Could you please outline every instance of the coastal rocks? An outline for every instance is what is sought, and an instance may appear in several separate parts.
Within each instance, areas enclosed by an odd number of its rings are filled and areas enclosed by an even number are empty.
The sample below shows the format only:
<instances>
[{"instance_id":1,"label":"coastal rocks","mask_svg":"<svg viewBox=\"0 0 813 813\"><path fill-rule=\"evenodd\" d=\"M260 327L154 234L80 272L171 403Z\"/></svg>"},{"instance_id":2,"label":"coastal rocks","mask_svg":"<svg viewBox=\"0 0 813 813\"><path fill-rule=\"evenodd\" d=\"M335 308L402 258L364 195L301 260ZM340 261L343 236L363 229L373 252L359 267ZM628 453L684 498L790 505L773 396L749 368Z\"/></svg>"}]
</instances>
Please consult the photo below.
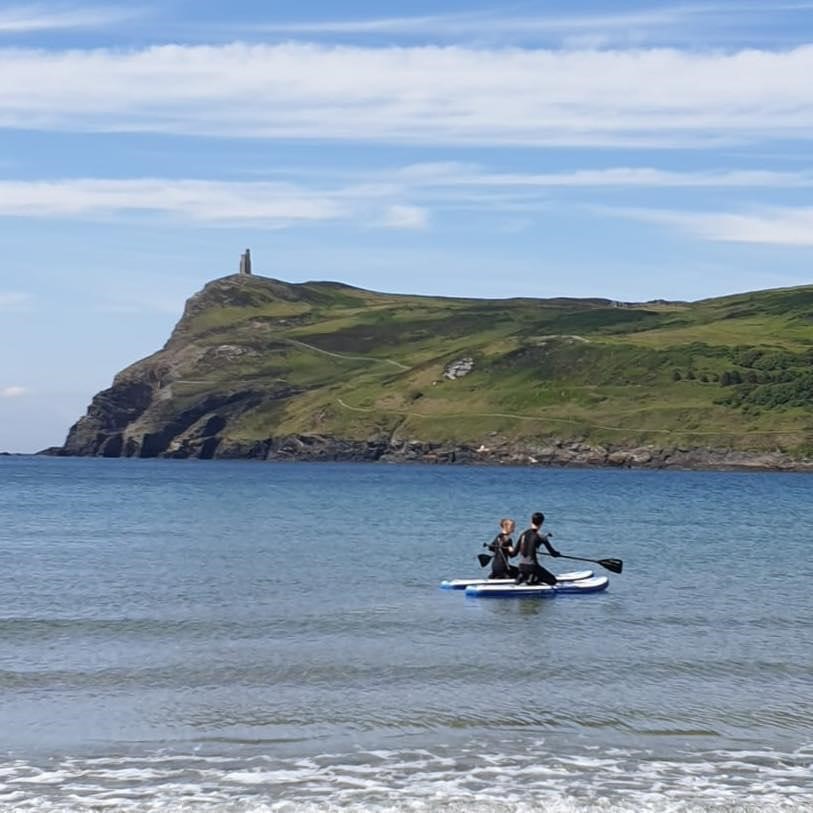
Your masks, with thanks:
<instances>
[{"instance_id":1,"label":"coastal rocks","mask_svg":"<svg viewBox=\"0 0 813 813\"><path fill-rule=\"evenodd\" d=\"M727 450L697 449L682 451L652 447L625 449L592 446L586 443L554 441L543 446L503 441L492 442L492 446L428 442L415 439L391 441L385 438L371 438L367 440L348 440L325 435L295 435L268 439L260 443L240 444L225 442L214 453L217 458L247 458L264 460L404 463L474 465L571 467L576 468L610 467L623 468L813 471L813 460L798 461L780 453L759 455Z\"/></svg>"},{"instance_id":2,"label":"coastal rocks","mask_svg":"<svg viewBox=\"0 0 813 813\"><path fill-rule=\"evenodd\" d=\"M623 468L788 471L813 471L813 460L793 458L781 452L753 453L725 449L640 447L626 448L592 445L585 442L554 439L542 444L523 443L490 437L487 443L472 445L423 441L419 439L400 440L382 436L363 440L339 438L326 434L297 434L250 441L236 440L228 436L228 409L239 404L239 399L231 404L208 402L167 424L163 431L128 437L119 432L99 438L97 443L78 447L96 449L95 454L105 456L195 458L202 459L246 459L276 461L364 462L590 468L601 467ZM42 452L48 454L72 454L64 448Z\"/></svg>"},{"instance_id":3,"label":"coastal rocks","mask_svg":"<svg viewBox=\"0 0 813 813\"><path fill-rule=\"evenodd\" d=\"M472 450L465 446L457 446L449 444L426 442L418 440L411 440L406 442L392 442L380 459L386 462L456 463L471 462L473 458Z\"/></svg>"},{"instance_id":4,"label":"coastal rocks","mask_svg":"<svg viewBox=\"0 0 813 813\"><path fill-rule=\"evenodd\" d=\"M243 442L234 440L227 437L221 439L212 456L218 459L246 459L278 461L327 462L375 462L382 458L388 449L386 440L373 439L364 441L346 440L320 435L291 435L280 437L273 437L260 441Z\"/></svg>"},{"instance_id":5,"label":"coastal rocks","mask_svg":"<svg viewBox=\"0 0 813 813\"><path fill-rule=\"evenodd\" d=\"M662 467L667 468L698 469L784 471L813 471L813 460L793 458L782 452L750 452L735 450L697 448L676 450L663 453Z\"/></svg>"},{"instance_id":6,"label":"coastal rocks","mask_svg":"<svg viewBox=\"0 0 813 813\"><path fill-rule=\"evenodd\" d=\"M312 436L297 435L278 439L268 439L265 460L295 460L353 462L372 462L380 459L387 449L386 441L382 440L355 441L338 439L327 436L316 435Z\"/></svg>"},{"instance_id":7,"label":"coastal rocks","mask_svg":"<svg viewBox=\"0 0 813 813\"><path fill-rule=\"evenodd\" d=\"M97 394L93 399L86 415L74 424L69 431L62 453L66 455L96 455L116 457L121 455L123 441L122 433L130 424L138 419L151 404L153 397L154 387L146 380L116 380L112 387Z\"/></svg>"},{"instance_id":8,"label":"coastal rocks","mask_svg":"<svg viewBox=\"0 0 813 813\"><path fill-rule=\"evenodd\" d=\"M694 448L690 449L666 448L651 446L629 448L594 446L581 441L568 442L556 439L542 445L491 441L490 447L483 444L473 450L474 454L468 456L467 461L490 465L525 465L584 468L600 467L705 470L813 471L813 460L795 458L781 452L762 453L723 449ZM462 456L457 454L458 462Z\"/></svg>"},{"instance_id":9,"label":"coastal rocks","mask_svg":"<svg viewBox=\"0 0 813 813\"><path fill-rule=\"evenodd\" d=\"M611 466L626 467L635 467L646 466L652 463L661 454L661 463L665 462L665 458L658 450L648 447L642 448L624 449L606 453L604 463Z\"/></svg>"}]
</instances>

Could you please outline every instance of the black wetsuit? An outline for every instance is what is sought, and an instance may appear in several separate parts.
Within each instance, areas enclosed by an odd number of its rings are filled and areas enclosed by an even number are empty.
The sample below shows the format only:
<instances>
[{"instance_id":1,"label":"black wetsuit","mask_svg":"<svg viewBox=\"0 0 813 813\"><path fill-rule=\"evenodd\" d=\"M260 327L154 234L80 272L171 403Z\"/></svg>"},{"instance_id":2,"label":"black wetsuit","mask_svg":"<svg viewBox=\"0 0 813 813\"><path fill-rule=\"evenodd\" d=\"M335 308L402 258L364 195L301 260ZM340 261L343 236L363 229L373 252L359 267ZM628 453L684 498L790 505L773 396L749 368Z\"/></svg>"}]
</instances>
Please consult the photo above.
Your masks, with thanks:
<instances>
[{"instance_id":1,"label":"black wetsuit","mask_svg":"<svg viewBox=\"0 0 813 813\"><path fill-rule=\"evenodd\" d=\"M556 576L540 565L537 556L537 552L540 547L544 546L551 555L555 557L561 555L552 547L546 534L540 534L537 529L531 528L523 532L518 542L517 549L519 555L517 584L526 583L530 585L541 583L556 583Z\"/></svg>"},{"instance_id":2,"label":"black wetsuit","mask_svg":"<svg viewBox=\"0 0 813 813\"><path fill-rule=\"evenodd\" d=\"M513 546L513 542L509 534L499 533L488 547L494 554L492 561L492 568L488 578L493 579L504 579L515 578L518 574L517 568L509 564L508 560L511 556L515 555Z\"/></svg>"}]
</instances>

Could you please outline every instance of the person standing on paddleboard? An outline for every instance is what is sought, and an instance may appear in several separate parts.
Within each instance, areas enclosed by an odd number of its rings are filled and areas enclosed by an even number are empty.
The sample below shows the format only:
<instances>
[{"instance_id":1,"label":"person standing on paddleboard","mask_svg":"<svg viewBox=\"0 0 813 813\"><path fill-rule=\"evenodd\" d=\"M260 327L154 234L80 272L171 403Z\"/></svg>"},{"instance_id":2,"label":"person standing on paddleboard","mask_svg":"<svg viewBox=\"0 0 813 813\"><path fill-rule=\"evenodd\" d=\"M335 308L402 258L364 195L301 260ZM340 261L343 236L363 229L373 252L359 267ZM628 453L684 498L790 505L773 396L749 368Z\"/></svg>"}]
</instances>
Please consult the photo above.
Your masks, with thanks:
<instances>
[{"instance_id":1,"label":"person standing on paddleboard","mask_svg":"<svg viewBox=\"0 0 813 813\"><path fill-rule=\"evenodd\" d=\"M541 583L553 585L557 581L555 575L540 565L538 561L537 552L540 547L544 546L549 554L555 558L561 555L549 542L550 534L539 533L546 517L541 512L537 512L532 515L531 522L531 528L523 532L518 541L516 551L519 555L517 584L525 583L529 585Z\"/></svg>"},{"instance_id":2,"label":"person standing on paddleboard","mask_svg":"<svg viewBox=\"0 0 813 813\"><path fill-rule=\"evenodd\" d=\"M512 519L505 518L500 521L500 532L488 546L494 555L492 559L492 568L488 579L507 579L516 578L519 570L508 562L509 558L515 556L517 551L513 546L512 535L516 526Z\"/></svg>"}]
</instances>

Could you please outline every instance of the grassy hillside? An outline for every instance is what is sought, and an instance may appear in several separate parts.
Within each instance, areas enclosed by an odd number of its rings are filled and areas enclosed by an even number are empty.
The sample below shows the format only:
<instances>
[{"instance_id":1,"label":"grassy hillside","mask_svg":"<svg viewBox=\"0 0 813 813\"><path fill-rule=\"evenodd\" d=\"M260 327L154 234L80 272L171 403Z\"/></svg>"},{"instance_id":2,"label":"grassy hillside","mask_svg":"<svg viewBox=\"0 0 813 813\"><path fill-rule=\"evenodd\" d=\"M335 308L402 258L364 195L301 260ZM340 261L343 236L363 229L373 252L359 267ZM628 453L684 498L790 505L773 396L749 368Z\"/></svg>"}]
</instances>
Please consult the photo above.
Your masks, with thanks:
<instances>
[{"instance_id":1,"label":"grassy hillside","mask_svg":"<svg viewBox=\"0 0 813 813\"><path fill-rule=\"evenodd\" d=\"M222 437L239 442L292 434L328 434L354 440L390 434L427 441L484 443L496 433L506 440L552 438L585 440L589 443L783 450L798 455L813 452L813 287L758 292L691 303L618 304L602 300L466 300L377 294L333 283L288 284L265 279L228 277L213 283L193 299L166 348L129 372L149 366L159 394L133 431L145 431L214 393L253 392L252 404L229 417ZM447 365L464 357L474 360L473 371L454 381L443 377Z\"/></svg>"}]
</instances>

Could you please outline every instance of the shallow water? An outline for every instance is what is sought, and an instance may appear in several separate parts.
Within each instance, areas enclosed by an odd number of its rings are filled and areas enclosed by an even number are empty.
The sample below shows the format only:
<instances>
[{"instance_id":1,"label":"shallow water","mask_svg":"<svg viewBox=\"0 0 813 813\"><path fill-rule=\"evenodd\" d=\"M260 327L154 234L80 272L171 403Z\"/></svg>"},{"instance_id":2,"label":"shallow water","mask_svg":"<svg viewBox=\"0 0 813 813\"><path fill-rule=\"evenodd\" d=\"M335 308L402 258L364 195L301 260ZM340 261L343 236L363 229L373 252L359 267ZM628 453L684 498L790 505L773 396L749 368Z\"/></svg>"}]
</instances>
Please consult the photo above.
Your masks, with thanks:
<instances>
[{"instance_id":1,"label":"shallow water","mask_svg":"<svg viewBox=\"0 0 813 813\"><path fill-rule=\"evenodd\" d=\"M37 809L424 810L808 810L813 808L813 601L810 597L813 478L797 475L20 458L0 460L0 806ZM519 521L540 508L560 550L593 558L616 556L626 563L606 593L548 599L480 600L437 589L440 579L481 574L475 558L505 513Z\"/></svg>"}]
</instances>

